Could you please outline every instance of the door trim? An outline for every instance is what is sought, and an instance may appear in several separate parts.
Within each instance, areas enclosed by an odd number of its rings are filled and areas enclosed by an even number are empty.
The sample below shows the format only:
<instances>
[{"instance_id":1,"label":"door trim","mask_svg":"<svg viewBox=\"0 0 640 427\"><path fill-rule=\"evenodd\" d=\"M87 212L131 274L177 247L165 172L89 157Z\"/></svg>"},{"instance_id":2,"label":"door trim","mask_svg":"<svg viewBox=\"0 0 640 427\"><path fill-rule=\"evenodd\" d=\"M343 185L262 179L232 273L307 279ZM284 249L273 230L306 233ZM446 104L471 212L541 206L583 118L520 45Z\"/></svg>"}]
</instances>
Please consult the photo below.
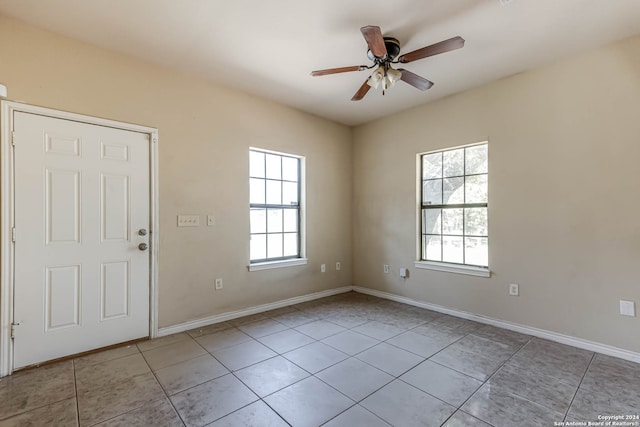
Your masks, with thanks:
<instances>
[{"instance_id":1,"label":"door trim","mask_svg":"<svg viewBox=\"0 0 640 427\"><path fill-rule=\"evenodd\" d=\"M12 230L15 224L14 211L15 198L13 147L12 143L14 126L13 119L14 112L21 112L74 121L141 133L149 135L150 147L150 236L149 319L149 336L154 339L158 334L158 246L159 242L158 139L158 130L154 128L83 115L5 100L0 100L1 115L0 120L0 273L0 378L13 373L13 341L11 337L11 328L13 320L14 274L15 263Z\"/></svg>"}]
</instances>

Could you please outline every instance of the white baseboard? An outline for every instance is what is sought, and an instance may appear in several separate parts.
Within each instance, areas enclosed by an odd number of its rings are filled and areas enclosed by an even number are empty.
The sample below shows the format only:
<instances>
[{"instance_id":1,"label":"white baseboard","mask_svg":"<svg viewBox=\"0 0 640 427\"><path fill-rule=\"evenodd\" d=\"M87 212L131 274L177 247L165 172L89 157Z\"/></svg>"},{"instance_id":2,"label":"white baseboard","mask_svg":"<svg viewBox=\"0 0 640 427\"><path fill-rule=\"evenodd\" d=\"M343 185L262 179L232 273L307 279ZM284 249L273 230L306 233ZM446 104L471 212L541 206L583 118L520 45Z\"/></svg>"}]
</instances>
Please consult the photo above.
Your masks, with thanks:
<instances>
[{"instance_id":1,"label":"white baseboard","mask_svg":"<svg viewBox=\"0 0 640 427\"><path fill-rule=\"evenodd\" d=\"M235 311L224 313L171 326L159 328L158 337L174 334L245 316L263 312L283 307L347 292L354 291L446 314L545 339L583 349L635 362L640 364L640 353L627 350L608 345L537 328L492 318L485 316L458 310L401 296L395 294L357 286L347 286L291 298Z\"/></svg>"},{"instance_id":2,"label":"white baseboard","mask_svg":"<svg viewBox=\"0 0 640 427\"><path fill-rule=\"evenodd\" d=\"M604 354L638 363L640 363L640 353L635 352L600 343L595 342L562 334L519 324L509 322L467 312L457 310L385 292L357 286L353 286L351 290L361 293L411 305L469 320L498 327L564 344L579 348Z\"/></svg>"},{"instance_id":3,"label":"white baseboard","mask_svg":"<svg viewBox=\"0 0 640 427\"><path fill-rule=\"evenodd\" d=\"M326 297L342 293L353 291L352 285L328 290L291 298L270 303L239 310L190 321L175 325L159 328L158 333L158 337L174 334L230 320L241 317L259 313L279 308Z\"/></svg>"}]
</instances>

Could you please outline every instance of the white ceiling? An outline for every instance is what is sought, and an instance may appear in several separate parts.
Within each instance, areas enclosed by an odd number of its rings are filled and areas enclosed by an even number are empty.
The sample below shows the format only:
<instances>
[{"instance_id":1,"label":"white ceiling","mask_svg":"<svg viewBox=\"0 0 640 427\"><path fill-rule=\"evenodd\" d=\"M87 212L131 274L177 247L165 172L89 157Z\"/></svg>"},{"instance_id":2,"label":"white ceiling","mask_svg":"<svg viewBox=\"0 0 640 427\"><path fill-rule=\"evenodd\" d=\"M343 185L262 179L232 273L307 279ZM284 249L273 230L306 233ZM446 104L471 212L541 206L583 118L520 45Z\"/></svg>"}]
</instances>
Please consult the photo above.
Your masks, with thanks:
<instances>
[{"instance_id":1,"label":"white ceiling","mask_svg":"<svg viewBox=\"0 0 640 427\"><path fill-rule=\"evenodd\" d=\"M640 33L640 0L502 0L462 0L87 0L0 0L0 12L83 41L186 72L349 125L356 125L532 68L572 53L602 45ZM425 93L401 82L383 96L372 89L360 103L349 100L370 73L365 71L316 77L308 75L312 70L370 63L366 57L367 46L358 29L364 25L380 25L383 34L399 38L404 53L459 35L467 41L464 48L404 65L409 70L433 81L436 85Z\"/></svg>"}]
</instances>

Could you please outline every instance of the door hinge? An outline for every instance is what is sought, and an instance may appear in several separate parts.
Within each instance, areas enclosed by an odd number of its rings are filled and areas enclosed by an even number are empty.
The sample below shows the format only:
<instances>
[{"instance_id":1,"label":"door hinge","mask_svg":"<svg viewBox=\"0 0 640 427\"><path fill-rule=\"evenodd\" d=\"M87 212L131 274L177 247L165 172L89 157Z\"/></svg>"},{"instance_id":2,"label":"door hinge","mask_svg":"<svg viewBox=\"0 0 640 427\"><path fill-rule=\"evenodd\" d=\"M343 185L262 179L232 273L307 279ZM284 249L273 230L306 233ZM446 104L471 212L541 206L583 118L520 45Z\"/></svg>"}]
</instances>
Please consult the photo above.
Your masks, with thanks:
<instances>
[{"instance_id":1,"label":"door hinge","mask_svg":"<svg viewBox=\"0 0 640 427\"><path fill-rule=\"evenodd\" d=\"M11 339L15 339L15 328L21 324L19 323L14 323L16 322L12 323L11 324Z\"/></svg>"},{"instance_id":2,"label":"door hinge","mask_svg":"<svg viewBox=\"0 0 640 427\"><path fill-rule=\"evenodd\" d=\"M11 235L12 241L13 242L17 241L16 240L16 231L15 227L12 227Z\"/></svg>"},{"instance_id":3,"label":"door hinge","mask_svg":"<svg viewBox=\"0 0 640 427\"><path fill-rule=\"evenodd\" d=\"M16 135L15 131L12 132L12 136L11 140L12 146L15 146Z\"/></svg>"}]
</instances>

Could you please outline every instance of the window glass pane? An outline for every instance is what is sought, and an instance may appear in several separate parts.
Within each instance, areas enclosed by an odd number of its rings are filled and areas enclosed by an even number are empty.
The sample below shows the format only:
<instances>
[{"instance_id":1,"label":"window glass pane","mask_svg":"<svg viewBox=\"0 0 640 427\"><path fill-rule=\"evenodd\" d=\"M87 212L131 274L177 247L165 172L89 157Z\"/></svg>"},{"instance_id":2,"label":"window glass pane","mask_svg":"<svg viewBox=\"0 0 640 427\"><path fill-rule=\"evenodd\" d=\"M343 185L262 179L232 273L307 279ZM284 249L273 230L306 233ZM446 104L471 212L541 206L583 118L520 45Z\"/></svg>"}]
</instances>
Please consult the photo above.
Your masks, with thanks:
<instances>
[{"instance_id":1,"label":"window glass pane","mask_svg":"<svg viewBox=\"0 0 640 427\"><path fill-rule=\"evenodd\" d=\"M442 250L441 244L442 240L441 236L425 236L424 240L426 241L426 260L437 261L442 261L442 254L441 250Z\"/></svg>"},{"instance_id":2,"label":"window glass pane","mask_svg":"<svg viewBox=\"0 0 640 427\"><path fill-rule=\"evenodd\" d=\"M297 233L285 233L284 236L284 256L294 256L298 255L298 242Z\"/></svg>"},{"instance_id":3,"label":"window glass pane","mask_svg":"<svg viewBox=\"0 0 640 427\"><path fill-rule=\"evenodd\" d=\"M488 236L487 215L487 208L466 208L465 211L465 235L482 236Z\"/></svg>"},{"instance_id":4,"label":"window glass pane","mask_svg":"<svg viewBox=\"0 0 640 427\"><path fill-rule=\"evenodd\" d=\"M420 260L426 260L427 258L427 237L426 235L422 235L421 238L421 251L422 251Z\"/></svg>"},{"instance_id":5,"label":"window glass pane","mask_svg":"<svg viewBox=\"0 0 640 427\"><path fill-rule=\"evenodd\" d=\"M283 256L283 235L279 233L277 234L267 234L267 258L279 258Z\"/></svg>"},{"instance_id":6,"label":"window glass pane","mask_svg":"<svg viewBox=\"0 0 640 427\"><path fill-rule=\"evenodd\" d=\"M432 153L434 154L423 155L423 179L442 178L442 153Z\"/></svg>"},{"instance_id":7,"label":"window glass pane","mask_svg":"<svg viewBox=\"0 0 640 427\"><path fill-rule=\"evenodd\" d=\"M251 232L250 257L251 261L268 261L274 259L300 256L300 203L301 159L292 155L283 155L254 150L250 150L249 166L250 192L250 228ZM272 205L273 209L262 207L260 205Z\"/></svg>"},{"instance_id":8,"label":"window glass pane","mask_svg":"<svg viewBox=\"0 0 640 427\"><path fill-rule=\"evenodd\" d=\"M475 174L488 173L488 145L486 144L480 145L466 148L465 169L465 174Z\"/></svg>"},{"instance_id":9,"label":"window glass pane","mask_svg":"<svg viewBox=\"0 0 640 427\"><path fill-rule=\"evenodd\" d=\"M265 204L265 180L261 179L257 179L251 178L250 181L250 204Z\"/></svg>"},{"instance_id":10,"label":"window glass pane","mask_svg":"<svg viewBox=\"0 0 640 427\"><path fill-rule=\"evenodd\" d=\"M250 233L266 233L266 209L258 209L252 208L250 211Z\"/></svg>"},{"instance_id":11,"label":"window glass pane","mask_svg":"<svg viewBox=\"0 0 640 427\"><path fill-rule=\"evenodd\" d=\"M444 234L463 235L463 208L458 208L456 209L442 209L442 233Z\"/></svg>"},{"instance_id":12,"label":"window glass pane","mask_svg":"<svg viewBox=\"0 0 640 427\"><path fill-rule=\"evenodd\" d=\"M266 197L266 204L273 204L278 205L282 204L282 182L278 181L266 180L266 188L267 192Z\"/></svg>"},{"instance_id":13,"label":"window glass pane","mask_svg":"<svg viewBox=\"0 0 640 427\"><path fill-rule=\"evenodd\" d=\"M283 192L282 197L283 195L282 204L285 205L298 205L298 184L290 182L283 182L282 185Z\"/></svg>"},{"instance_id":14,"label":"window glass pane","mask_svg":"<svg viewBox=\"0 0 640 427\"><path fill-rule=\"evenodd\" d=\"M437 261L480 266L488 266L488 210L486 206L488 202L488 143L423 155L421 166L422 180L421 237L421 255L424 260ZM433 209L428 206L443 205L444 209ZM451 205L461 205L454 209ZM474 203L477 207L468 207Z\"/></svg>"},{"instance_id":15,"label":"window glass pane","mask_svg":"<svg viewBox=\"0 0 640 427\"><path fill-rule=\"evenodd\" d=\"M283 173L282 179L289 181L298 181L298 166L299 162L298 159L289 157L282 157L282 175Z\"/></svg>"},{"instance_id":16,"label":"window glass pane","mask_svg":"<svg viewBox=\"0 0 640 427\"><path fill-rule=\"evenodd\" d=\"M297 209L284 209L284 230L282 231L289 232L298 232L298 213Z\"/></svg>"},{"instance_id":17,"label":"window glass pane","mask_svg":"<svg viewBox=\"0 0 640 427\"><path fill-rule=\"evenodd\" d=\"M250 260L260 260L266 258L266 234L258 234L256 235L250 235Z\"/></svg>"},{"instance_id":18,"label":"window glass pane","mask_svg":"<svg viewBox=\"0 0 640 427\"><path fill-rule=\"evenodd\" d=\"M250 151L250 177L265 177L265 157L264 153L257 152L253 151Z\"/></svg>"},{"instance_id":19,"label":"window glass pane","mask_svg":"<svg viewBox=\"0 0 640 427\"><path fill-rule=\"evenodd\" d=\"M466 203L487 203L487 192L488 194L487 185L487 175L475 175L466 177L466 183L465 187L466 197Z\"/></svg>"},{"instance_id":20,"label":"window glass pane","mask_svg":"<svg viewBox=\"0 0 640 427\"><path fill-rule=\"evenodd\" d=\"M283 214L282 209L268 209L267 214L267 233L275 233L282 232L283 222Z\"/></svg>"},{"instance_id":21,"label":"window glass pane","mask_svg":"<svg viewBox=\"0 0 640 427\"><path fill-rule=\"evenodd\" d=\"M488 267L488 238L484 237L481 238L477 237L466 237L465 240L465 258L466 264Z\"/></svg>"},{"instance_id":22,"label":"window glass pane","mask_svg":"<svg viewBox=\"0 0 640 427\"><path fill-rule=\"evenodd\" d=\"M464 176L464 149L455 150L447 151L443 153L443 177Z\"/></svg>"},{"instance_id":23,"label":"window glass pane","mask_svg":"<svg viewBox=\"0 0 640 427\"><path fill-rule=\"evenodd\" d=\"M442 182L441 178L436 180L423 181L423 203L427 205L437 205L442 204Z\"/></svg>"},{"instance_id":24,"label":"window glass pane","mask_svg":"<svg viewBox=\"0 0 640 427\"><path fill-rule=\"evenodd\" d=\"M425 209L422 211L423 215L422 216L423 220L422 225L422 233L427 234L441 234L441 209Z\"/></svg>"},{"instance_id":25,"label":"window glass pane","mask_svg":"<svg viewBox=\"0 0 640 427\"><path fill-rule=\"evenodd\" d=\"M459 263L464 263L463 237L451 236L443 236L443 257L442 261L446 262Z\"/></svg>"},{"instance_id":26,"label":"window glass pane","mask_svg":"<svg viewBox=\"0 0 640 427\"><path fill-rule=\"evenodd\" d=\"M456 178L448 178L443 180L443 204L460 204L464 203L464 177L458 177Z\"/></svg>"},{"instance_id":27,"label":"window glass pane","mask_svg":"<svg viewBox=\"0 0 640 427\"><path fill-rule=\"evenodd\" d=\"M282 174L281 156L277 155L269 154L265 154L266 158L266 177L272 179L282 179Z\"/></svg>"}]
</instances>

